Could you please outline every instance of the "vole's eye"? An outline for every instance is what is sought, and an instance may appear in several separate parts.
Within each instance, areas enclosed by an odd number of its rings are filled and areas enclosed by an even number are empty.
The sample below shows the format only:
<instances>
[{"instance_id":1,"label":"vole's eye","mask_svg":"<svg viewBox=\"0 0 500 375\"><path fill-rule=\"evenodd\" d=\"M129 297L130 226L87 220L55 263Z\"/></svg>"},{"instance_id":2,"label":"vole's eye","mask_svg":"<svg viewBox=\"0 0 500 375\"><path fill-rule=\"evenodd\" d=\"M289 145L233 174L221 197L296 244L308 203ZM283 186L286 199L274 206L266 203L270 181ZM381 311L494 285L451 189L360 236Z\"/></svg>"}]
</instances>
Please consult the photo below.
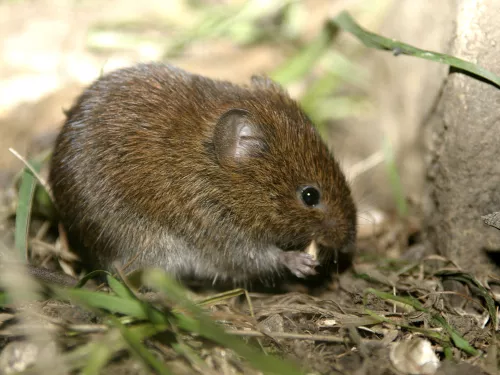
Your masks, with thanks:
<instances>
[{"instance_id":1,"label":"vole's eye","mask_svg":"<svg viewBox=\"0 0 500 375\"><path fill-rule=\"evenodd\" d=\"M305 205L310 207L314 207L319 204L320 200L320 193L318 189L314 187L310 186L305 186L300 192L300 196Z\"/></svg>"}]
</instances>

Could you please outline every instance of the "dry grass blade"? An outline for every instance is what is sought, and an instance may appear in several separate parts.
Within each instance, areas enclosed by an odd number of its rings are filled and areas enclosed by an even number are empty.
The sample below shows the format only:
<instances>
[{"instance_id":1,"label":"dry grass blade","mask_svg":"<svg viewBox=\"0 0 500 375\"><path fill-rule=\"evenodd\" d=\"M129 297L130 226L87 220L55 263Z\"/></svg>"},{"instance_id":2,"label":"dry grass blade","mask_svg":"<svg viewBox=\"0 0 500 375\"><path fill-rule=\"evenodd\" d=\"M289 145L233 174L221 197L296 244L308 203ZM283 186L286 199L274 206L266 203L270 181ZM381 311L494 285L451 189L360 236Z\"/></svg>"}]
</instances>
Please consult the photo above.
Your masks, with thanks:
<instances>
[{"instance_id":1,"label":"dry grass blade","mask_svg":"<svg viewBox=\"0 0 500 375\"><path fill-rule=\"evenodd\" d=\"M268 332L264 333L256 331L247 330L243 331L239 330L226 330L226 333L237 336L246 337L270 337L274 339L281 339L302 340L323 342L340 343L344 343L346 342L345 338L331 335L304 334L293 333L283 332Z\"/></svg>"},{"instance_id":2,"label":"dry grass blade","mask_svg":"<svg viewBox=\"0 0 500 375\"><path fill-rule=\"evenodd\" d=\"M219 293L215 295L206 298L196 303L200 306L210 306L226 300L232 298L239 296L244 294L249 308L250 314L254 319L255 317L252 302L247 290L239 288L225 292Z\"/></svg>"}]
</instances>

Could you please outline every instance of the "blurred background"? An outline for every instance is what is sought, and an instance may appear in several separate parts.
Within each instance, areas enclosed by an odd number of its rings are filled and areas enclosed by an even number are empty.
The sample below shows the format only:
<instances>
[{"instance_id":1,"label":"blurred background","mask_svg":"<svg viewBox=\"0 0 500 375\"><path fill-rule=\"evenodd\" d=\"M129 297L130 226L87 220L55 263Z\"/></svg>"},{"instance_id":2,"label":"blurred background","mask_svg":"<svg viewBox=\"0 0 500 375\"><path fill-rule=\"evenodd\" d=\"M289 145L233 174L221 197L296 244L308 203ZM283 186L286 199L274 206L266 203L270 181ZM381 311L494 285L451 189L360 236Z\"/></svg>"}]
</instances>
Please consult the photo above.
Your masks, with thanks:
<instances>
[{"instance_id":1,"label":"blurred background","mask_svg":"<svg viewBox=\"0 0 500 375\"><path fill-rule=\"evenodd\" d=\"M340 161L352 183L361 213L361 225L376 223L380 215L400 214L406 210L408 202L418 207L424 184L424 149L422 125L436 98L446 67L424 61L368 49L344 32L333 36L325 27L325 21L346 9L365 28L427 49L445 52L452 26L446 19L451 2L396 0L308 0L301 1L133 0L11 0L0 3L0 183L6 187L23 165L7 150L10 146L23 155L32 155L48 147L64 118L63 111L69 107L82 88L104 72L143 61L160 60L209 77L247 83L253 74L267 74L284 85L302 104Z\"/></svg>"}]
</instances>

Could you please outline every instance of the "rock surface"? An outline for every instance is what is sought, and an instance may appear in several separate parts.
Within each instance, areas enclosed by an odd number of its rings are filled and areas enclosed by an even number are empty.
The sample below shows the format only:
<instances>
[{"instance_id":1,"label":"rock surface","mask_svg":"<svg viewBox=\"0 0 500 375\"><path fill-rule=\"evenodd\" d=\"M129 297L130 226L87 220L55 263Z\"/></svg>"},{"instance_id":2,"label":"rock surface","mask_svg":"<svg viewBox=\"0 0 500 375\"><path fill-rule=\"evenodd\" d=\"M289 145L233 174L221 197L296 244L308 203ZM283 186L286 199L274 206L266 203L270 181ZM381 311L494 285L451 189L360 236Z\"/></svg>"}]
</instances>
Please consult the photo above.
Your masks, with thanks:
<instances>
[{"instance_id":1,"label":"rock surface","mask_svg":"<svg viewBox=\"0 0 500 375\"><path fill-rule=\"evenodd\" d=\"M491 255L500 250L500 233L483 223L482 216L498 210L500 206L500 165L499 160L500 132L500 118L499 114L500 94L499 88L466 75L452 70L450 74L435 112L429 122L431 154L428 177L429 181L428 236L430 242L439 253L453 260L466 270L475 272L495 267ZM493 0L472 1L465 0L458 3L455 35L450 53L456 56L480 65L496 74L500 74L500 33L497 16L500 12L500 2Z\"/></svg>"}]
</instances>

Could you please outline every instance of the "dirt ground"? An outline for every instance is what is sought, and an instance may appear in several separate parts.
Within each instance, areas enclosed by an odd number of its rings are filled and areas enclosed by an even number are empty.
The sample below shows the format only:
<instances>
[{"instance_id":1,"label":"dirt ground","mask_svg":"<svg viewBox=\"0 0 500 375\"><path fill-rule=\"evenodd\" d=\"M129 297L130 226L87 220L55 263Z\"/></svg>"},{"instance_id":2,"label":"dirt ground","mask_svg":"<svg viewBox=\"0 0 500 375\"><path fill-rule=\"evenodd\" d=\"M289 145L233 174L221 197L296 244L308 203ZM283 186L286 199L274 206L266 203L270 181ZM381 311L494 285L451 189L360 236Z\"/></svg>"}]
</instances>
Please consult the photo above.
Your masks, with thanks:
<instances>
[{"instance_id":1,"label":"dirt ground","mask_svg":"<svg viewBox=\"0 0 500 375\"><path fill-rule=\"evenodd\" d=\"M497 363L490 358L496 358L495 347L497 321L493 298L497 280L489 280L488 291L469 275L460 271L453 263L438 256L423 257L418 225L397 218L372 235L358 240L359 251L352 268L336 276L333 282L321 289L307 290L299 285L288 285L291 291L284 293L250 293L252 313L244 296L220 300L208 305L205 310L228 331L254 345L259 345L267 352L291 361L308 374L451 374L460 373L495 374ZM40 356L59 358L50 349L53 344L70 364L61 365L61 369L78 369L83 365L71 355L90 342L104 342L109 334L102 313L84 308L77 304L50 298L37 302L22 303L16 310L5 308L0 315L0 332L3 351L0 355L0 369L11 369L36 360L37 366L42 366ZM203 361L202 366L180 354L160 337L151 337L144 342L176 374L208 373L213 374L259 373L231 351L190 333L177 333L186 345L195 350ZM141 374L149 372L137 357L124 350L118 350L100 374ZM41 329L46 336L45 351L31 348L23 338L23 332ZM41 250L33 262L54 268L54 252ZM199 301L216 295L216 291L197 288L190 297ZM57 248L48 235L40 242L33 241L33 248ZM383 255L392 247L402 247L404 255L397 259ZM148 293L139 297L147 301L158 299L156 293ZM24 355L12 356L14 350ZM38 235L43 231L40 224Z\"/></svg>"},{"instance_id":2,"label":"dirt ground","mask_svg":"<svg viewBox=\"0 0 500 375\"><path fill-rule=\"evenodd\" d=\"M500 280L490 276L464 274L452 261L433 254L422 241L422 217L418 189L408 194L408 214L402 217L396 213L389 184L378 184L384 179L378 175L373 180L379 191L371 192L363 185L356 194L360 220L357 255L351 268L335 277L328 287L311 291L295 285L289 293L250 293L253 310L242 296L215 302L206 309L226 330L271 354L290 360L307 374L461 374L472 373L497 374L500 367L496 352L498 295ZM176 38L175 30L196 25L196 20L183 2L113 0L108 2L39 0L0 2L0 34L5 39L0 54L0 192L1 235L6 248L13 246L17 187L15 178L23 164L7 150L10 146L23 155L35 155L49 146L63 119L63 109L68 107L83 87L104 71L139 61L160 58L165 47L159 40ZM101 342L107 337L102 314L51 298L44 301L21 305L18 309L0 308L0 375L22 370L23 364L62 365L55 373L78 373L77 368L62 364L53 353L62 353L79 364L86 356L76 350L91 341ZM286 60L288 51L265 42L242 46L218 37L194 42L181 54L169 60L187 70L244 83L253 73L270 72ZM147 348L178 374L252 374L257 372L232 351L186 332L177 332L184 344L200 356L201 364L165 344L168 340L156 336L145 341ZM71 260L57 236L57 225L37 210L29 231L32 262L70 273ZM375 25L379 14L372 9L386 9L389 2L323 1L306 1L307 21L301 32L306 41L319 32L324 18L345 8L356 9L367 24ZM155 371L144 367L139 356L119 349L102 372L106 374L141 374ZM113 35L96 31L132 20L137 22L121 30L140 29L131 38L134 42L113 39ZM370 141L362 140L356 153L340 155L347 170L372 152ZM25 330L49 332L44 345L30 344ZM301 96L305 82L289 86L292 95ZM22 315L36 310L38 320L24 321ZM403 148L412 138L393 134ZM211 296L215 291L192 293L194 299ZM331 127L332 138L344 131L346 127ZM421 188L422 177L407 183ZM424 157L416 152L408 162L410 171L413 159ZM159 26L164 23L172 26L164 30ZM349 123L349 117L339 123Z\"/></svg>"}]
</instances>

